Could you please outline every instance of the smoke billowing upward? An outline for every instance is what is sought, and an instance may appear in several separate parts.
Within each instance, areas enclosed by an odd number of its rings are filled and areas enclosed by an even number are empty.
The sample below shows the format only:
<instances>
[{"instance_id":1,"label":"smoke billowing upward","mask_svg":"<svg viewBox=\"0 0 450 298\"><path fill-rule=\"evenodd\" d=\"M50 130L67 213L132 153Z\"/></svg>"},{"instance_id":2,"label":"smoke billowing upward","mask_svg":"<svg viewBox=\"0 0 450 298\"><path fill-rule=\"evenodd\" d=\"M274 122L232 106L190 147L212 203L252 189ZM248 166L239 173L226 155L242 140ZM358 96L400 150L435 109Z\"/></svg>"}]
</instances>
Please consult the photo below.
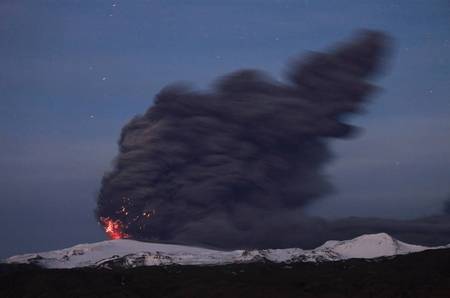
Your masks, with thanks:
<instances>
[{"instance_id":1,"label":"smoke billowing upward","mask_svg":"<svg viewBox=\"0 0 450 298\"><path fill-rule=\"evenodd\" d=\"M97 216L109 230L109 236L119 238L124 235L139 240L168 241L216 246L221 248L313 246L331 238L351 237L368 232L390 232L395 235L430 241L420 235L436 228L440 238L450 238L450 227L443 218L412 221L352 218L331 222L304 214L303 207L331 192L332 188L323 173L323 167L332 157L327 144L331 138L346 138L354 135L355 128L342 121L350 114L360 112L364 103L375 88L367 80L382 66L389 40L380 32L365 31L351 41L325 53L314 53L289 65L285 82L279 82L256 70L241 70L220 78L210 91L199 92L182 85L174 85L164 88L156 97L154 104L143 115L135 117L123 128L119 142L119 152L113 171L104 176L98 199Z\"/></svg>"}]
</instances>

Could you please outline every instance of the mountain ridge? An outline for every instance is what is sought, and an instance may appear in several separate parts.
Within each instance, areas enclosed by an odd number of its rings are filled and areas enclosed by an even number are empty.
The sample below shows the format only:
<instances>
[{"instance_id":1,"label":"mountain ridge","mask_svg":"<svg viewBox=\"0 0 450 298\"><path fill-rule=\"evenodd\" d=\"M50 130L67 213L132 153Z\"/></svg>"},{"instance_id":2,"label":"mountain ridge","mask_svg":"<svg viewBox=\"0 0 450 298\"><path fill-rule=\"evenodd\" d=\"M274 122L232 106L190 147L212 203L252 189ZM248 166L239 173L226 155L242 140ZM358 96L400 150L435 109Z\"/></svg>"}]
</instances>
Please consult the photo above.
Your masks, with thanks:
<instances>
[{"instance_id":1,"label":"mountain ridge","mask_svg":"<svg viewBox=\"0 0 450 298\"><path fill-rule=\"evenodd\" d=\"M111 240L87 244L79 244L65 249L36 253L18 255L7 258L3 262L13 264L33 264L43 268L66 269L84 267L95 267L106 268L119 267L130 268L142 266L179 265L221 265L260 262L264 261L278 263L313 262L336 261L356 258L369 259L407 254L432 249L445 248L450 246L430 247L410 244L402 242L385 233L367 234L348 240L337 241L331 240L314 249L306 250L299 248L242 250L224 251L191 246L141 242L127 239Z\"/></svg>"}]
</instances>

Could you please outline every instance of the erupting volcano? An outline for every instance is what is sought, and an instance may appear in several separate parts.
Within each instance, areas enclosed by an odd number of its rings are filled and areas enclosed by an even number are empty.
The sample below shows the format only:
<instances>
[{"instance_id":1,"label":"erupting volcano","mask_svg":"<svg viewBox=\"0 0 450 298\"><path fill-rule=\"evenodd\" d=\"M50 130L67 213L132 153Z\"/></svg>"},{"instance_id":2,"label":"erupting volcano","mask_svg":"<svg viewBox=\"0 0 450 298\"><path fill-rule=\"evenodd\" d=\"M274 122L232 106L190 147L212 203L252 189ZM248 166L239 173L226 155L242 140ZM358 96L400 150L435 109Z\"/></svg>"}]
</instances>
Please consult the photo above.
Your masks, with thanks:
<instances>
[{"instance_id":1,"label":"erupting volcano","mask_svg":"<svg viewBox=\"0 0 450 298\"><path fill-rule=\"evenodd\" d=\"M108 236L109 238L113 240L120 239L129 238L129 235L123 232L124 225L123 224L120 220L113 220L108 217L104 218L102 217L101 216L100 221L104 228L105 232Z\"/></svg>"},{"instance_id":2,"label":"erupting volcano","mask_svg":"<svg viewBox=\"0 0 450 298\"><path fill-rule=\"evenodd\" d=\"M291 63L284 82L273 79L268 75L257 70L240 70L225 76L216 81L212 88L204 92L195 91L182 85L174 85L164 88L144 115L136 116L123 128L119 142L119 152L113 171L104 175L98 199L97 214L110 238L115 239L130 237L137 240L168 241L189 244L207 244L221 248L266 247L289 247L303 245L301 237L308 234L312 227L326 227L322 219L312 219L304 215L305 206L329 193L333 189L323 173L323 167L332 157L328 145L328 139L352 137L355 128L344 121L348 115L360 112L369 95L376 89L369 80L382 64L389 41L382 32L365 31L353 40L324 53L315 53ZM317 230L317 244L329 238Z\"/></svg>"}]
</instances>

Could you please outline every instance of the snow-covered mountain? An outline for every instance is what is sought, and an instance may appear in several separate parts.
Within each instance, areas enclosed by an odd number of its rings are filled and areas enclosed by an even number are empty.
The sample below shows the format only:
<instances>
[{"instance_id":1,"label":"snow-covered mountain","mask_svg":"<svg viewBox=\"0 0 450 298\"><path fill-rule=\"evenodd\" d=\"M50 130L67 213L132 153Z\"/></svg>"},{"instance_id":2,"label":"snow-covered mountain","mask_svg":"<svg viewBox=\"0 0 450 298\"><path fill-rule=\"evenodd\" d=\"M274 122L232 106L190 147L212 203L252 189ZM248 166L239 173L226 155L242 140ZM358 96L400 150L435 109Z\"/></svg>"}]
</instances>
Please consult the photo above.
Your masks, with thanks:
<instances>
[{"instance_id":1,"label":"snow-covered mountain","mask_svg":"<svg viewBox=\"0 0 450 298\"><path fill-rule=\"evenodd\" d=\"M418 252L443 247L428 247L408 244L397 240L385 233L364 235L350 240L338 241L328 241L318 248L311 250L304 250L299 248L277 249L221 251L188 246L141 242L127 239L105 241L91 244L82 244L61 250L13 256L5 260L6 263L25 263L34 264L47 268L103 267L109 268L114 267L127 267L165 265L219 265L235 263L247 263L261 261L269 261L279 263L309 262L333 261L354 258L373 258Z\"/></svg>"}]
</instances>

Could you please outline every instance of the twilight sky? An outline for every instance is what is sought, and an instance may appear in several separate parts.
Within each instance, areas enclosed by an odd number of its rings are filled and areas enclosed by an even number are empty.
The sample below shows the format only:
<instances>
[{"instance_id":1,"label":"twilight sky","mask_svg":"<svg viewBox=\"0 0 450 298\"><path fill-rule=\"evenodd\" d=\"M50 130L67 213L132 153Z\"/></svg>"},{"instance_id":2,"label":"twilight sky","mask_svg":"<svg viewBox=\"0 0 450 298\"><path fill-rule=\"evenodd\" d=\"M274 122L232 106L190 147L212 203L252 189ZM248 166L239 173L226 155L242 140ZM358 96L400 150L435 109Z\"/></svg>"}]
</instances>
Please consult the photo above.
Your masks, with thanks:
<instances>
[{"instance_id":1,"label":"twilight sky","mask_svg":"<svg viewBox=\"0 0 450 298\"><path fill-rule=\"evenodd\" d=\"M333 142L337 158L327 169L338 192L309 206L309 213L333 218L352 215L397 218L411 218L440 212L443 201L450 196L450 7L449 1L303 1L299 0L155 1L33 1L3 0L0 4L0 82L0 224L4 229L0 247L0 258L19 253L60 248L79 243L107 239L94 219L95 198L103 173L110 168L117 149L116 143L121 127L135 114L143 113L152 102L154 94L168 83L184 80L203 88L219 75L242 67L259 68L279 77L288 59L310 50L321 50L350 37L354 30L361 28L384 30L394 38L395 50L385 73L377 82L382 88L365 115L354 118L353 122L365 129L357 139Z\"/></svg>"}]
</instances>

